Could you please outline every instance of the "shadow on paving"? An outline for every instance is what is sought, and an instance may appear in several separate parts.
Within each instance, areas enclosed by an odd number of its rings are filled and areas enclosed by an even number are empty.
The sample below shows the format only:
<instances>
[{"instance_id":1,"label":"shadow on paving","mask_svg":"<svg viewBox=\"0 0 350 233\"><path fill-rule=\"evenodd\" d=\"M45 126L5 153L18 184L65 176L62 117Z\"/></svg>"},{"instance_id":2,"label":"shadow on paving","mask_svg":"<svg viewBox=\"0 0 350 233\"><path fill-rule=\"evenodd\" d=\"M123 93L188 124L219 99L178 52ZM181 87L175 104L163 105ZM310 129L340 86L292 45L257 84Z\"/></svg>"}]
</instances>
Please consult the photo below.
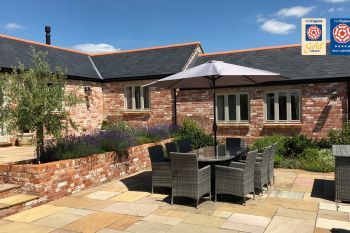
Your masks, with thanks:
<instances>
[{"instance_id":1,"label":"shadow on paving","mask_svg":"<svg viewBox=\"0 0 350 233\"><path fill-rule=\"evenodd\" d=\"M335 199L335 182L332 180L315 179L311 193L311 197L319 198L327 200L334 201ZM337 232L339 231L335 231L333 232Z\"/></svg>"},{"instance_id":2,"label":"shadow on paving","mask_svg":"<svg viewBox=\"0 0 350 233\"><path fill-rule=\"evenodd\" d=\"M350 233L350 231L348 230L342 229L334 228L329 231L332 233Z\"/></svg>"}]
</instances>

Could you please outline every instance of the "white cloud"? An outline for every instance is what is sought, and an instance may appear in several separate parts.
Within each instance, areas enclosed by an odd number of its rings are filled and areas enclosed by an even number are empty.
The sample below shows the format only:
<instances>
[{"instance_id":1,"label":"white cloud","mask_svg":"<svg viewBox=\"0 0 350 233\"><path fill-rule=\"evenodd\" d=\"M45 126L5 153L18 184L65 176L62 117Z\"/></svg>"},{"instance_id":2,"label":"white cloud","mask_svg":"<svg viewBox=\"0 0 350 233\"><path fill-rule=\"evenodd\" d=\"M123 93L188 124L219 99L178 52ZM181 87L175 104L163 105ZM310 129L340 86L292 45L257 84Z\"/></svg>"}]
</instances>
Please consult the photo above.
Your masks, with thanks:
<instances>
[{"instance_id":1,"label":"white cloud","mask_svg":"<svg viewBox=\"0 0 350 233\"><path fill-rule=\"evenodd\" d=\"M111 45L107 44L99 43L101 44L92 44L86 43L88 44L80 44L72 46L72 49L78 50L83 52L95 54L109 52L113 52L120 51L120 48L116 48Z\"/></svg>"},{"instance_id":2,"label":"white cloud","mask_svg":"<svg viewBox=\"0 0 350 233\"><path fill-rule=\"evenodd\" d=\"M343 7L336 7L338 8L334 7L332 7L328 10L330 13L337 12L341 12L345 10L345 8Z\"/></svg>"},{"instance_id":3,"label":"white cloud","mask_svg":"<svg viewBox=\"0 0 350 233\"><path fill-rule=\"evenodd\" d=\"M348 0L324 0L325 2L334 3L342 3L350 1Z\"/></svg>"},{"instance_id":4,"label":"white cloud","mask_svg":"<svg viewBox=\"0 0 350 233\"><path fill-rule=\"evenodd\" d=\"M295 7L288 8L284 8L278 11L277 14L278 16L283 17L304 17L302 16L306 15L311 12L314 8L315 7L309 7L297 6L293 6Z\"/></svg>"},{"instance_id":5,"label":"white cloud","mask_svg":"<svg viewBox=\"0 0 350 233\"><path fill-rule=\"evenodd\" d=\"M23 26L13 22L9 22L11 23L8 23L3 27L7 30L16 30L23 29Z\"/></svg>"},{"instance_id":6,"label":"white cloud","mask_svg":"<svg viewBox=\"0 0 350 233\"><path fill-rule=\"evenodd\" d=\"M260 14L256 16L256 22L258 23L262 23L266 21L266 18L265 18Z\"/></svg>"},{"instance_id":7,"label":"white cloud","mask_svg":"<svg viewBox=\"0 0 350 233\"><path fill-rule=\"evenodd\" d=\"M291 24L280 21L274 19L270 19L263 23L260 27L263 31L274 34L281 34L285 35L288 34L296 28L297 27L293 24Z\"/></svg>"}]
</instances>

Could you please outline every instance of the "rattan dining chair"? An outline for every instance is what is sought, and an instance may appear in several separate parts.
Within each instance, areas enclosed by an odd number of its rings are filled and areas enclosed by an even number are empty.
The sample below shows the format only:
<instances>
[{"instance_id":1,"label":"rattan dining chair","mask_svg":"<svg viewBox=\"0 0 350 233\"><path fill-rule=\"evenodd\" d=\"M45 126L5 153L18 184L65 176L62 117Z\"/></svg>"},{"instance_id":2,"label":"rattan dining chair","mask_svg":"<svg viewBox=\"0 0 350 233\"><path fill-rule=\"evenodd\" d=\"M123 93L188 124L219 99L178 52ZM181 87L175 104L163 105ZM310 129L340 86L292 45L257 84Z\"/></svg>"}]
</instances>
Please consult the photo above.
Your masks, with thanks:
<instances>
[{"instance_id":1,"label":"rattan dining chair","mask_svg":"<svg viewBox=\"0 0 350 233\"><path fill-rule=\"evenodd\" d=\"M191 141L189 140L180 140L176 143L178 143L179 152L182 153L187 153L191 151L192 150Z\"/></svg>"},{"instance_id":2,"label":"rattan dining chair","mask_svg":"<svg viewBox=\"0 0 350 233\"><path fill-rule=\"evenodd\" d=\"M172 180L171 182L172 176L170 164L170 160L164 158L163 147L159 145L155 146L153 146L148 148L149 155L150 155L152 170L152 194L154 190L154 187L166 187L171 188Z\"/></svg>"},{"instance_id":3,"label":"rattan dining chair","mask_svg":"<svg viewBox=\"0 0 350 233\"><path fill-rule=\"evenodd\" d=\"M172 182L172 187L171 204L173 204L174 197L186 197L191 198L196 200L196 209L199 203L199 199L206 194L209 194L209 200L211 196L211 170L210 166L206 166L200 169L199 170L197 154L193 153L180 153L172 152L170 156L171 160Z\"/></svg>"},{"instance_id":4,"label":"rattan dining chair","mask_svg":"<svg viewBox=\"0 0 350 233\"><path fill-rule=\"evenodd\" d=\"M166 143L165 146L168 158L170 158L170 153L173 152L178 152L177 146L175 142L168 142L170 143Z\"/></svg>"},{"instance_id":5,"label":"rattan dining chair","mask_svg":"<svg viewBox=\"0 0 350 233\"><path fill-rule=\"evenodd\" d=\"M272 146L267 146L269 147L265 147L263 153L259 153L255 163L255 173L254 177L255 183L255 187L261 194L263 191L263 187L266 186L268 190L269 179L268 172L269 159Z\"/></svg>"},{"instance_id":6,"label":"rattan dining chair","mask_svg":"<svg viewBox=\"0 0 350 233\"><path fill-rule=\"evenodd\" d=\"M245 162L246 163L232 162L229 167L225 166L217 165L215 167L215 201L217 201L217 194L226 194L238 196L243 198L243 204L246 204L246 195L252 192L255 199L254 178L255 163L257 154L257 150L248 152L247 158Z\"/></svg>"}]
</instances>

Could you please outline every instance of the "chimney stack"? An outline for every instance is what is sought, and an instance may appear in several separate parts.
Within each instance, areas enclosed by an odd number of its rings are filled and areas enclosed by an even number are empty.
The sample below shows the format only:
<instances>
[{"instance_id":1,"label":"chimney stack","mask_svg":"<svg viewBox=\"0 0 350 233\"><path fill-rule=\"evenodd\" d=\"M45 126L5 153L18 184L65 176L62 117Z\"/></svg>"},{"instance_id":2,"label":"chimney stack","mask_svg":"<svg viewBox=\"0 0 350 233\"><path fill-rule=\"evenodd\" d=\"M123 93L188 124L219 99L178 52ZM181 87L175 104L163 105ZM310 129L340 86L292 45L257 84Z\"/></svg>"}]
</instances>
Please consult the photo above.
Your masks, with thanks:
<instances>
[{"instance_id":1,"label":"chimney stack","mask_svg":"<svg viewBox=\"0 0 350 233\"><path fill-rule=\"evenodd\" d=\"M45 26L46 38L46 44L50 45L51 43L51 34L50 36L51 31L51 27L49 26Z\"/></svg>"}]
</instances>

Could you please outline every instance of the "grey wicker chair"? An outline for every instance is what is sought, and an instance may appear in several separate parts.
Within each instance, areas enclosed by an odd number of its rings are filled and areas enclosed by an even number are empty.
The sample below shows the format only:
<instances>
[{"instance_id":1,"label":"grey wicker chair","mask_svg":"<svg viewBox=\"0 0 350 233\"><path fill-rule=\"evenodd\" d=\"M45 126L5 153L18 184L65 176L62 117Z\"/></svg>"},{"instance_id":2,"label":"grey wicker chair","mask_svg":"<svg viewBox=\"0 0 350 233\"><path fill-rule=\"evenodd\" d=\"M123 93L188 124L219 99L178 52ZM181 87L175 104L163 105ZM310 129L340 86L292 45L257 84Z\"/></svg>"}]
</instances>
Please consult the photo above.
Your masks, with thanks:
<instances>
[{"instance_id":1,"label":"grey wicker chair","mask_svg":"<svg viewBox=\"0 0 350 233\"><path fill-rule=\"evenodd\" d=\"M172 176L170 164L170 160L164 158L163 147L159 145L151 147L149 147L148 150L150 156L152 169L152 194L154 190L154 187L166 187L171 188L171 182Z\"/></svg>"},{"instance_id":2,"label":"grey wicker chair","mask_svg":"<svg viewBox=\"0 0 350 233\"><path fill-rule=\"evenodd\" d=\"M246 194L253 193L255 199L254 178L254 171L256 158L257 154L257 150L248 152L247 158L245 163L231 162L230 167L218 165L215 166L215 201L217 201L217 194L228 194L243 197L244 205L246 202Z\"/></svg>"},{"instance_id":3,"label":"grey wicker chair","mask_svg":"<svg viewBox=\"0 0 350 233\"><path fill-rule=\"evenodd\" d=\"M170 157L171 159L172 181L172 187L171 204L173 204L174 197L186 197L191 198L196 200L196 207L198 207L199 200L204 194L209 194L209 199L211 196L211 170L210 166L206 166L200 169L199 170L198 163L198 159L196 153L180 153L172 152Z\"/></svg>"},{"instance_id":4,"label":"grey wicker chair","mask_svg":"<svg viewBox=\"0 0 350 233\"><path fill-rule=\"evenodd\" d=\"M181 153L187 153L191 151L192 150L191 141L187 140L181 140L177 142L178 144L180 154Z\"/></svg>"},{"instance_id":5,"label":"grey wicker chair","mask_svg":"<svg viewBox=\"0 0 350 233\"><path fill-rule=\"evenodd\" d=\"M170 143L166 143L165 146L168 157L169 159L170 157L170 153L173 152L178 152L177 146L175 142L168 142Z\"/></svg>"},{"instance_id":6,"label":"grey wicker chair","mask_svg":"<svg viewBox=\"0 0 350 233\"><path fill-rule=\"evenodd\" d=\"M277 143L273 143L271 149L269 158L268 171L268 180L270 185L275 182L274 169L275 158L277 147Z\"/></svg>"},{"instance_id":7,"label":"grey wicker chair","mask_svg":"<svg viewBox=\"0 0 350 233\"><path fill-rule=\"evenodd\" d=\"M255 183L255 188L261 193L263 192L263 188L266 184L268 190L268 185L269 181L268 172L269 159L272 146L269 146L265 148L262 154L258 154L259 158L258 156L255 163L255 179L254 177Z\"/></svg>"}]
</instances>

